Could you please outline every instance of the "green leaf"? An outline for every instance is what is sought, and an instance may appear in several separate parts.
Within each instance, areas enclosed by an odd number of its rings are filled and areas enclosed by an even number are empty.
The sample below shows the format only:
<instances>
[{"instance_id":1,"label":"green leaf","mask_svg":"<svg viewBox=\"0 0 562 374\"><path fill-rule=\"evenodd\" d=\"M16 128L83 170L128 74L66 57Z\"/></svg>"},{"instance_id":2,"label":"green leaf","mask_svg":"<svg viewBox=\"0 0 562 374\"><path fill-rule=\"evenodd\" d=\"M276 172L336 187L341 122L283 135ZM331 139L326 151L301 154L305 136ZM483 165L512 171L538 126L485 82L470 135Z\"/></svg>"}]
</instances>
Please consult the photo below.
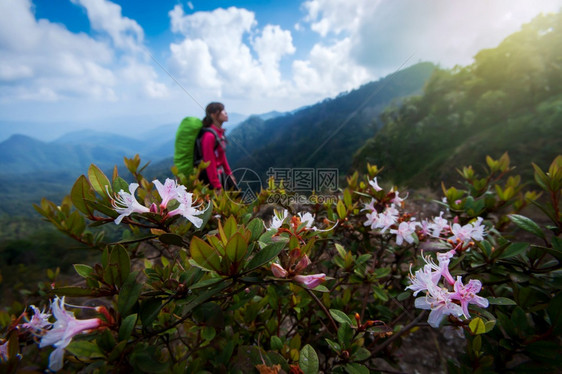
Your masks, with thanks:
<instances>
[{"instance_id":1,"label":"green leaf","mask_svg":"<svg viewBox=\"0 0 562 374\"><path fill-rule=\"evenodd\" d=\"M326 293L330 292L330 290L325 286L321 284L312 289L314 290L314 291Z\"/></svg>"},{"instance_id":2,"label":"green leaf","mask_svg":"<svg viewBox=\"0 0 562 374\"><path fill-rule=\"evenodd\" d=\"M127 341L130 337L133 331L136 324L137 318L137 314L131 314L122 320L119 330L119 334L118 336L120 341Z\"/></svg>"},{"instance_id":3,"label":"green leaf","mask_svg":"<svg viewBox=\"0 0 562 374\"><path fill-rule=\"evenodd\" d=\"M342 311L335 309L330 309L329 311L331 316L335 320L340 323L345 324L353 325L353 323L351 319Z\"/></svg>"},{"instance_id":4,"label":"green leaf","mask_svg":"<svg viewBox=\"0 0 562 374\"><path fill-rule=\"evenodd\" d=\"M477 335L486 333L486 327L482 319L478 317L476 318L475 318L469 323L469 327L472 333Z\"/></svg>"},{"instance_id":5,"label":"green leaf","mask_svg":"<svg viewBox=\"0 0 562 374\"><path fill-rule=\"evenodd\" d=\"M138 272L131 272L128 276L120 290L117 304L119 312L121 316L127 316L133 307L136 303L141 293L142 289L142 284L138 283L136 280Z\"/></svg>"},{"instance_id":6,"label":"green leaf","mask_svg":"<svg viewBox=\"0 0 562 374\"><path fill-rule=\"evenodd\" d=\"M93 200L84 200L88 207L89 207L100 212L101 213L115 219L119 216L119 212L118 214L112 207L107 204L101 203L97 201Z\"/></svg>"},{"instance_id":7,"label":"green leaf","mask_svg":"<svg viewBox=\"0 0 562 374\"><path fill-rule=\"evenodd\" d=\"M128 253L125 248L121 245L117 245L113 247L111 252L109 262L109 266L114 272L114 278L116 286L121 286L128 276L130 272L130 258Z\"/></svg>"},{"instance_id":8,"label":"green leaf","mask_svg":"<svg viewBox=\"0 0 562 374\"><path fill-rule=\"evenodd\" d=\"M73 340L66 348L67 351L75 356L79 357L96 358L103 358L104 356L98 345L92 342L83 340Z\"/></svg>"},{"instance_id":9,"label":"green leaf","mask_svg":"<svg viewBox=\"0 0 562 374\"><path fill-rule=\"evenodd\" d=\"M82 174L76 181L72 187L70 196L73 204L79 211L89 216L93 213L86 203L85 200L95 200L96 198L95 193L87 178Z\"/></svg>"},{"instance_id":10,"label":"green leaf","mask_svg":"<svg viewBox=\"0 0 562 374\"><path fill-rule=\"evenodd\" d=\"M206 326L201 329L201 337L206 340L209 341L211 341L216 335L216 331L213 327L209 326Z\"/></svg>"},{"instance_id":11,"label":"green leaf","mask_svg":"<svg viewBox=\"0 0 562 374\"><path fill-rule=\"evenodd\" d=\"M339 344L327 338L325 338L326 341L331 349L335 352L339 353L341 350L341 348Z\"/></svg>"},{"instance_id":12,"label":"green leaf","mask_svg":"<svg viewBox=\"0 0 562 374\"><path fill-rule=\"evenodd\" d=\"M116 360L120 357L124 350L127 344L127 341L120 341L108 355L106 361L108 362L112 362Z\"/></svg>"},{"instance_id":13,"label":"green leaf","mask_svg":"<svg viewBox=\"0 0 562 374\"><path fill-rule=\"evenodd\" d=\"M335 244L336 250L337 250L339 255L343 258L345 258L347 253L344 247L341 245L337 243Z\"/></svg>"},{"instance_id":14,"label":"green leaf","mask_svg":"<svg viewBox=\"0 0 562 374\"><path fill-rule=\"evenodd\" d=\"M237 230L237 225L236 220L234 216L230 216L226 221L223 228L226 236L228 238L232 237Z\"/></svg>"},{"instance_id":15,"label":"green leaf","mask_svg":"<svg viewBox=\"0 0 562 374\"><path fill-rule=\"evenodd\" d=\"M270 348L273 350L281 350L283 347L283 343L281 339L278 336L274 335L270 337Z\"/></svg>"},{"instance_id":16,"label":"green leaf","mask_svg":"<svg viewBox=\"0 0 562 374\"><path fill-rule=\"evenodd\" d=\"M209 202L202 215L197 216L202 219L202 223L200 227L196 230L196 232L201 231L203 230L210 219L212 215L213 210L213 206L212 202Z\"/></svg>"},{"instance_id":17,"label":"green leaf","mask_svg":"<svg viewBox=\"0 0 562 374\"><path fill-rule=\"evenodd\" d=\"M357 361L360 361L368 359L371 355L370 351L362 347L360 347L353 355L353 359Z\"/></svg>"},{"instance_id":18,"label":"green leaf","mask_svg":"<svg viewBox=\"0 0 562 374\"><path fill-rule=\"evenodd\" d=\"M74 268L77 274L84 278L88 278L94 271L92 267L88 265L80 264L73 264Z\"/></svg>"},{"instance_id":19,"label":"green leaf","mask_svg":"<svg viewBox=\"0 0 562 374\"><path fill-rule=\"evenodd\" d=\"M511 243L502 253L499 257L499 259L505 259L509 258L514 257L526 251L529 246L529 243L521 242L514 242L516 243Z\"/></svg>"},{"instance_id":20,"label":"green leaf","mask_svg":"<svg viewBox=\"0 0 562 374\"><path fill-rule=\"evenodd\" d=\"M237 232L232 236L230 238L226 245L226 249L225 247L227 257L234 263L238 263L245 257L247 250L248 246L244 238L241 234Z\"/></svg>"},{"instance_id":21,"label":"green leaf","mask_svg":"<svg viewBox=\"0 0 562 374\"><path fill-rule=\"evenodd\" d=\"M202 268L208 270L216 271L216 272L220 271L220 259L217 250L198 237L193 237L191 241L190 248L190 252L193 260Z\"/></svg>"},{"instance_id":22,"label":"green leaf","mask_svg":"<svg viewBox=\"0 0 562 374\"><path fill-rule=\"evenodd\" d=\"M514 224L515 224L520 228L533 234L541 238L545 239L545 234L538 225L531 219L521 215L516 214L512 214L508 216Z\"/></svg>"},{"instance_id":23,"label":"green leaf","mask_svg":"<svg viewBox=\"0 0 562 374\"><path fill-rule=\"evenodd\" d=\"M121 190L128 191L129 186L127 182L122 178L118 176L113 180L112 187L114 192L115 191L117 192Z\"/></svg>"},{"instance_id":24,"label":"green leaf","mask_svg":"<svg viewBox=\"0 0 562 374\"><path fill-rule=\"evenodd\" d=\"M345 218L347 214L347 210L342 200L339 200L336 206L336 210L340 219L344 219Z\"/></svg>"},{"instance_id":25,"label":"green leaf","mask_svg":"<svg viewBox=\"0 0 562 374\"><path fill-rule=\"evenodd\" d=\"M349 188L345 188L343 192L343 200L345 204L348 209L351 209L353 204L352 201L352 197Z\"/></svg>"},{"instance_id":26,"label":"green leaf","mask_svg":"<svg viewBox=\"0 0 562 374\"><path fill-rule=\"evenodd\" d=\"M141 303L139 316L142 322L142 325L146 327L150 327L152 323L157 317L164 305L161 299L153 298L149 298Z\"/></svg>"},{"instance_id":27,"label":"green leaf","mask_svg":"<svg viewBox=\"0 0 562 374\"><path fill-rule=\"evenodd\" d=\"M251 233L250 242L252 242L257 241L260 237L264 230L264 224L262 220L258 218L254 218L253 220L248 223L247 228Z\"/></svg>"},{"instance_id":28,"label":"green leaf","mask_svg":"<svg viewBox=\"0 0 562 374\"><path fill-rule=\"evenodd\" d=\"M205 288L223 281L223 279L221 278L211 278L209 279L205 279L196 283L189 287L189 288L193 290L196 289Z\"/></svg>"},{"instance_id":29,"label":"green leaf","mask_svg":"<svg viewBox=\"0 0 562 374\"><path fill-rule=\"evenodd\" d=\"M503 297L488 297L489 304L494 305L504 305L502 306L511 305L517 305L515 301L511 299Z\"/></svg>"},{"instance_id":30,"label":"green leaf","mask_svg":"<svg viewBox=\"0 0 562 374\"><path fill-rule=\"evenodd\" d=\"M384 268L379 268L375 269L374 274L376 278L382 278L388 276L391 272L391 271L390 267L382 267Z\"/></svg>"},{"instance_id":31,"label":"green leaf","mask_svg":"<svg viewBox=\"0 0 562 374\"><path fill-rule=\"evenodd\" d=\"M313 347L308 344L301 349L299 357L299 366L301 370L302 370L304 374L314 374L318 373L319 369L319 362L318 357Z\"/></svg>"},{"instance_id":32,"label":"green leaf","mask_svg":"<svg viewBox=\"0 0 562 374\"><path fill-rule=\"evenodd\" d=\"M181 236L175 234L169 233L165 233L157 237L163 243L169 245L173 245L181 247L187 246L186 245Z\"/></svg>"},{"instance_id":33,"label":"green leaf","mask_svg":"<svg viewBox=\"0 0 562 374\"><path fill-rule=\"evenodd\" d=\"M348 374L368 374L370 373L369 369L365 366L361 364L357 363L350 363L345 365L345 369Z\"/></svg>"},{"instance_id":34,"label":"green leaf","mask_svg":"<svg viewBox=\"0 0 562 374\"><path fill-rule=\"evenodd\" d=\"M284 249L285 243L283 242L276 242L271 244L270 244L265 247L256 253L249 262L246 267L248 271L250 271L260 267L273 259Z\"/></svg>"},{"instance_id":35,"label":"green leaf","mask_svg":"<svg viewBox=\"0 0 562 374\"><path fill-rule=\"evenodd\" d=\"M388 301L389 299L387 292L379 287L378 285L374 285L372 289L375 296L379 299L384 302Z\"/></svg>"},{"instance_id":36,"label":"green leaf","mask_svg":"<svg viewBox=\"0 0 562 374\"><path fill-rule=\"evenodd\" d=\"M130 363L134 366L135 372L154 373L170 373L170 366L169 368L170 361L161 362L157 354L157 347L153 345L141 346L140 344L135 347L134 351L130 354L129 359Z\"/></svg>"},{"instance_id":37,"label":"green leaf","mask_svg":"<svg viewBox=\"0 0 562 374\"><path fill-rule=\"evenodd\" d=\"M346 323L342 323L338 329L337 333L338 341L342 348L346 348L350 346L351 346L354 331L349 324Z\"/></svg>"},{"instance_id":38,"label":"green leaf","mask_svg":"<svg viewBox=\"0 0 562 374\"><path fill-rule=\"evenodd\" d=\"M395 298L399 301L403 301L407 299L411 296L411 292L407 291L401 293Z\"/></svg>"},{"instance_id":39,"label":"green leaf","mask_svg":"<svg viewBox=\"0 0 562 374\"><path fill-rule=\"evenodd\" d=\"M90 183L95 191L101 196L104 201L108 201L109 197L107 194L106 185L108 189L112 188L108 178L105 175L95 164L91 164L88 170L88 178Z\"/></svg>"}]
</instances>

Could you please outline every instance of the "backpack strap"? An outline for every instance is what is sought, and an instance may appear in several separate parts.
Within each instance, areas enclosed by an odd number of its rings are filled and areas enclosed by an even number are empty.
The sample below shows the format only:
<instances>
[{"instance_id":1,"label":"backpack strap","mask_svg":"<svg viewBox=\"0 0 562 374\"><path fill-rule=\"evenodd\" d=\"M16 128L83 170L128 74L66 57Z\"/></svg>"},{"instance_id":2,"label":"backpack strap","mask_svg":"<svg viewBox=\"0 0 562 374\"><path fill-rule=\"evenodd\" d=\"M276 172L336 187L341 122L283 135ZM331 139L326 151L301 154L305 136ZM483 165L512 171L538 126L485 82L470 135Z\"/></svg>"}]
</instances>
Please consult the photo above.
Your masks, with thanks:
<instances>
[{"instance_id":1,"label":"backpack strap","mask_svg":"<svg viewBox=\"0 0 562 374\"><path fill-rule=\"evenodd\" d=\"M214 149L216 150L219 145L224 151L226 147L226 140L225 138L221 138L217 132L213 129L209 127L204 127L201 129L201 133L207 132L211 132L214 135L215 139L216 140Z\"/></svg>"}]
</instances>

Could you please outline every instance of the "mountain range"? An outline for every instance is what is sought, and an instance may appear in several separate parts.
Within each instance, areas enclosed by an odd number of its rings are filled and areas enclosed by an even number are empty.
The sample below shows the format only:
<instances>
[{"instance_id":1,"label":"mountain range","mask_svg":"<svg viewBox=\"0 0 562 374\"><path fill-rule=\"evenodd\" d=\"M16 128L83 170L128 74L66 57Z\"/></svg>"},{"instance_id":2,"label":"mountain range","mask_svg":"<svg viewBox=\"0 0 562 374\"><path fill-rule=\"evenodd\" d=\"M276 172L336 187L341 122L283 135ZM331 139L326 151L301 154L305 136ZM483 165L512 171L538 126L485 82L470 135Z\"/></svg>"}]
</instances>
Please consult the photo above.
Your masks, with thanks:
<instances>
[{"instance_id":1,"label":"mountain range","mask_svg":"<svg viewBox=\"0 0 562 374\"><path fill-rule=\"evenodd\" d=\"M438 188L442 180L451 185L459 180L457 168L472 165L477 173L482 173L487 155L497 159L507 151L516 172L526 181L533 181L532 161L545 170L558 154L562 154L562 13L539 16L503 41L495 48L480 51L475 57L473 64L463 67L436 70L426 85L423 94L406 100L401 105L388 108L377 120L380 131L357 151L352 166L357 170L363 170L366 162L386 167L381 177L403 186L426 186Z\"/></svg>"},{"instance_id":2,"label":"mountain range","mask_svg":"<svg viewBox=\"0 0 562 374\"><path fill-rule=\"evenodd\" d=\"M437 187L442 180L453 183L459 179L456 169L465 165L483 167L487 155L497 158L506 151L525 178L533 172L530 163L535 162L545 168L562 149L562 14L540 16L506 39L498 47L478 52L472 65L450 69L441 69L428 62L417 64L352 91L288 113L274 112L248 118L229 130L228 158L232 168L250 168L264 178L270 168L334 168L343 176L354 170L362 170L367 162L385 168L381 176L387 181L407 187ZM39 200L42 185L44 195L53 191L56 183L69 185L93 163L105 170L121 164L123 156L131 157L138 153L144 162L152 161L145 171L146 178L162 178L171 175L174 136L177 125L165 125L135 139L94 131L73 132L47 143L22 135L14 135L0 144L0 186L3 190L0 213L12 214L22 209L21 194L33 185L35 202ZM18 208L11 207L17 200Z\"/></svg>"},{"instance_id":3,"label":"mountain range","mask_svg":"<svg viewBox=\"0 0 562 374\"><path fill-rule=\"evenodd\" d=\"M351 162L351 156L367 137L372 136L376 130L372 125L372 119L391 102L419 92L435 67L429 63L422 63L332 99L327 99L317 104L286 113L272 112L252 116L240 123L233 121L226 124L230 145L227 152L232 167L247 167L263 172L270 167L309 167L314 165L347 168ZM163 170L169 170L173 163L174 138L177 124L161 126L143 134L137 134L135 138L93 130L81 130L68 133L51 142L44 142L28 136L17 134L0 143L0 175L8 176L50 172L83 173L92 162L104 170L117 164L121 166L123 157L132 157L138 153L143 161L151 161L153 165L149 170L161 175ZM319 149L314 159L306 160L312 148ZM330 149L329 155L320 147L322 143ZM259 158L260 164L252 163Z\"/></svg>"}]
</instances>

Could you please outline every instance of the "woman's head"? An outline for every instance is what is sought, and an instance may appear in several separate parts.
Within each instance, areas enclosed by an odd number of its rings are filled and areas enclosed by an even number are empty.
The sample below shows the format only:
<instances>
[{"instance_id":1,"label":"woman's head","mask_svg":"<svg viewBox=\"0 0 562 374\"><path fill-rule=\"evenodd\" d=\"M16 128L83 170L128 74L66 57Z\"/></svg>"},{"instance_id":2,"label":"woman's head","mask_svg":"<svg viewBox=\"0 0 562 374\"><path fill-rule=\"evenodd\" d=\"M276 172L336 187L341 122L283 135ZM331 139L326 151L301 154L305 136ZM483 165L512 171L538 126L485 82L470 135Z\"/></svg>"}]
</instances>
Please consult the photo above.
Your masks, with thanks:
<instances>
[{"instance_id":1,"label":"woman's head","mask_svg":"<svg viewBox=\"0 0 562 374\"><path fill-rule=\"evenodd\" d=\"M212 102L208 104L205 111L206 113L205 117L203 121L204 126L209 126L214 123L220 125L224 122L228 121L228 116L225 110L225 106L221 103L217 102Z\"/></svg>"}]
</instances>

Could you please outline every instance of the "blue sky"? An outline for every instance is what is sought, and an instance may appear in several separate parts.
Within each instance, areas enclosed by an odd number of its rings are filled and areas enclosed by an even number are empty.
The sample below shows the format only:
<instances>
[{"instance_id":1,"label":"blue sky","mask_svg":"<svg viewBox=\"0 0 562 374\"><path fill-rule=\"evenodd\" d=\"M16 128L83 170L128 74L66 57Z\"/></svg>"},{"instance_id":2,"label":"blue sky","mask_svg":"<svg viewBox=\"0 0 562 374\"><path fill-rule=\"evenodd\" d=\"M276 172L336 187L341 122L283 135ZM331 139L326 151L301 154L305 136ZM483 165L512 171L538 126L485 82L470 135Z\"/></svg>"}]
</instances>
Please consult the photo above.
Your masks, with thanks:
<instances>
[{"instance_id":1,"label":"blue sky","mask_svg":"<svg viewBox=\"0 0 562 374\"><path fill-rule=\"evenodd\" d=\"M186 0L141 1L130 0L0 0L0 142L16 131L48 140L73 129L92 128L131 135L140 130L177 122L187 115L203 116L201 107L214 100L223 101L230 112L249 114L292 110L353 89L391 73L404 63L410 65L420 61L430 61L445 67L470 64L474 55L481 49L495 47L501 40L540 13L558 11L562 6L562 0L477 0L467 1L433 0L286 0L282 1Z\"/></svg>"}]
</instances>

